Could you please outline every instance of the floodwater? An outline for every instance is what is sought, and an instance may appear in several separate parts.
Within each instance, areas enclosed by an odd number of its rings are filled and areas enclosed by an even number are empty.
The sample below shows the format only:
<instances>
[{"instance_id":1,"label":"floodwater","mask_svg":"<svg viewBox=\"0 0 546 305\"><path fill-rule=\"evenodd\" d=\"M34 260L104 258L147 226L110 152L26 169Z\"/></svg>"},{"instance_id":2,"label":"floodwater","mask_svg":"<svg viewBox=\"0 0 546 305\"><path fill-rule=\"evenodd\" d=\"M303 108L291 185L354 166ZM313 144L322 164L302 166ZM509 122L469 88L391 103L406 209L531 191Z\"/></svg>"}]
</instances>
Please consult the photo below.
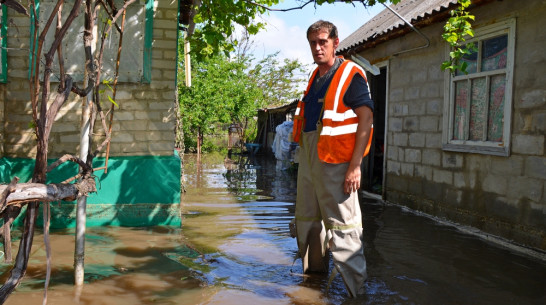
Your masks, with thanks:
<instances>
[{"instance_id":1,"label":"floodwater","mask_svg":"<svg viewBox=\"0 0 546 305\"><path fill-rule=\"evenodd\" d=\"M301 274L301 261L295 260L296 242L289 236L288 225L293 216L295 196L295 174L273 160L238 156L225 160L221 155L204 155L200 161L192 154L185 157L185 178L186 193L183 197L182 209L184 217L182 227L126 228L114 227L88 228L86 240L86 283L80 292L73 288L73 230L53 231L51 238L53 270L48 293L48 304L277 304L546 304L546 262L538 260L463 233L455 227L439 224L430 219L368 198L363 204L365 253L368 264L368 277L365 296L348 300L339 274L327 290L328 275L305 276ZM42 304L45 273L45 252L42 239L44 235L37 233L27 275L16 292L11 295L6 304ZM8 267L1 266L4 282Z\"/></svg>"}]
</instances>

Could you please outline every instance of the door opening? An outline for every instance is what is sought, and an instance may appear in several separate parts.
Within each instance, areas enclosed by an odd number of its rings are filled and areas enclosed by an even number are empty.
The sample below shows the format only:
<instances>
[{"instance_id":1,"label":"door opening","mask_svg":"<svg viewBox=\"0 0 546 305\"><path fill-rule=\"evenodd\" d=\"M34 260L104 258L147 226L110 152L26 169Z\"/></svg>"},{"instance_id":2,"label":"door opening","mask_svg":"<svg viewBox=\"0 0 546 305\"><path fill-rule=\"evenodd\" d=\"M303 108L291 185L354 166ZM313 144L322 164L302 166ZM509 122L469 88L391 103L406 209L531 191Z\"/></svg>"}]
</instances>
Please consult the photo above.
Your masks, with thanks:
<instances>
[{"instance_id":1,"label":"door opening","mask_svg":"<svg viewBox=\"0 0 546 305\"><path fill-rule=\"evenodd\" d=\"M367 78L369 85L372 99L374 102L373 124L374 128L372 143L372 148L363 162L362 179L362 189L369 192L381 195L383 190L383 165L385 141L385 124L386 102L387 76L387 67L381 67L379 76L368 73Z\"/></svg>"}]
</instances>

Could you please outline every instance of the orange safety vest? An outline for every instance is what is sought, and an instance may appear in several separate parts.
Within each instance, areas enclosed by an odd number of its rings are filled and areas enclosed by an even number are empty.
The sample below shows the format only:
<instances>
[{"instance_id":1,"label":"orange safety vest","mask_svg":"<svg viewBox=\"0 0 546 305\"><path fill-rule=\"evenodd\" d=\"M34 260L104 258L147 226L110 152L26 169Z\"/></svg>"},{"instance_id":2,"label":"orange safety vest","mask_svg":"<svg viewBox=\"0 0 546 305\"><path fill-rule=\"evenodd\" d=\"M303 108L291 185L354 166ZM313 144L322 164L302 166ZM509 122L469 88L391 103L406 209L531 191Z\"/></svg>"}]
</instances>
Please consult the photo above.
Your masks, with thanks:
<instances>
[{"instance_id":1,"label":"orange safety vest","mask_svg":"<svg viewBox=\"0 0 546 305\"><path fill-rule=\"evenodd\" d=\"M300 136L303 129L303 126L305 126L305 120L304 113L305 103L301 100L299 100L296 108L293 120L294 120L293 129L293 141L297 143L299 143ZM305 97L308 93L312 84L312 80L313 80L318 71L318 67L313 73L310 79L307 87L304 93Z\"/></svg>"},{"instance_id":2,"label":"orange safety vest","mask_svg":"<svg viewBox=\"0 0 546 305\"><path fill-rule=\"evenodd\" d=\"M323 107L322 126L317 146L319 159L324 162L335 164L349 162L352 156L355 144L355 137L358 124L358 118L352 109L344 104L342 99L349 86L354 75L358 73L366 79L363 69L351 61L345 60L338 69L334 75L325 96ZM304 102L299 100L294 118L293 136L295 142L299 142L299 138L304 125ZM372 125L368 142L363 157L368 154L372 143L373 125ZM306 90L304 94L308 93L318 69L317 67L310 79Z\"/></svg>"}]
</instances>

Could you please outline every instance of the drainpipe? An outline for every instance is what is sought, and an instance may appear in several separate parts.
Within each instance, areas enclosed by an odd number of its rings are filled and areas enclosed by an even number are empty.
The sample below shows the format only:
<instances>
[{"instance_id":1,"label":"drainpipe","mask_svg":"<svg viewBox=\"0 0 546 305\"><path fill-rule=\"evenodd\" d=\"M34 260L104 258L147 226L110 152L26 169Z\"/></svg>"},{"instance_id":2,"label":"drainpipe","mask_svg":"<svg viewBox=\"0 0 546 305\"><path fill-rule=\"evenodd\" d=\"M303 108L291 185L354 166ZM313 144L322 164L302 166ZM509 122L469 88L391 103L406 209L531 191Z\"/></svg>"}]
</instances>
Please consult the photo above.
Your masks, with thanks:
<instances>
[{"instance_id":1,"label":"drainpipe","mask_svg":"<svg viewBox=\"0 0 546 305\"><path fill-rule=\"evenodd\" d=\"M403 17L397 12L387 5L383 3L383 5L399 18L407 24L410 28L421 36L426 40L426 44L421 46L410 49L400 51L396 53L392 54L392 56L395 56L404 53L420 49L426 48L430 46L430 39L426 36Z\"/></svg>"},{"instance_id":2,"label":"drainpipe","mask_svg":"<svg viewBox=\"0 0 546 305\"><path fill-rule=\"evenodd\" d=\"M383 4L386 8L407 24L410 28L421 36L426 40L425 44L421 46L405 50L399 51L391 55L393 56L412 51L429 47L430 45L430 39L415 27L397 12L387 5ZM357 54L353 54L355 55L351 55L351 59L365 69L374 75L379 75L380 73L379 69L376 65L371 65L368 60Z\"/></svg>"},{"instance_id":3,"label":"drainpipe","mask_svg":"<svg viewBox=\"0 0 546 305\"><path fill-rule=\"evenodd\" d=\"M370 62L363 57L357 54L353 54L355 55L351 55L351 59L363 68L371 73L375 76L376 76L380 74L380 69L375 65L371 65Z\"/></svg>"}]
</instances>

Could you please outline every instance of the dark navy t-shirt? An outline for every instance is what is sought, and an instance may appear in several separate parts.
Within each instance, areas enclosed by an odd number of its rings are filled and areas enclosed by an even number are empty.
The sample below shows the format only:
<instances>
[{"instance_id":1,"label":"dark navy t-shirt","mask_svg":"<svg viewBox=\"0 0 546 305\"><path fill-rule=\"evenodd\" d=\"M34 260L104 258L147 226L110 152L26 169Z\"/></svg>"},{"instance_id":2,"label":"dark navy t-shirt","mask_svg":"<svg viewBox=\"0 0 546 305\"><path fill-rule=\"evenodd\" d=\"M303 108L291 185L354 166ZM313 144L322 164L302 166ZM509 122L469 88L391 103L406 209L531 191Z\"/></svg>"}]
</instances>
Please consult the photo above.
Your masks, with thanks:
<instances>
[{"instance_id":1,"label":"dark navy t-shirt","mask_svg":"<svg viewBox=\"0 0 546 305\"><path fill-rule=\"evenodd\" d=\"M317 74L314 79L308 94L303 98L303 102L305 102L304 110L305 124L303 131L306 132L317 130L317 124L321 118L323 103L326 92L333 78L333 76L343 61L341 58L337 58L334 64L326 74L321 77ZM362 106L368 106L373 112L374 108L373 102L371 99L368 86L364 78L359 74L355 74L342 100L346 106L355 109Z\"/></svg>"}]
</instances>

